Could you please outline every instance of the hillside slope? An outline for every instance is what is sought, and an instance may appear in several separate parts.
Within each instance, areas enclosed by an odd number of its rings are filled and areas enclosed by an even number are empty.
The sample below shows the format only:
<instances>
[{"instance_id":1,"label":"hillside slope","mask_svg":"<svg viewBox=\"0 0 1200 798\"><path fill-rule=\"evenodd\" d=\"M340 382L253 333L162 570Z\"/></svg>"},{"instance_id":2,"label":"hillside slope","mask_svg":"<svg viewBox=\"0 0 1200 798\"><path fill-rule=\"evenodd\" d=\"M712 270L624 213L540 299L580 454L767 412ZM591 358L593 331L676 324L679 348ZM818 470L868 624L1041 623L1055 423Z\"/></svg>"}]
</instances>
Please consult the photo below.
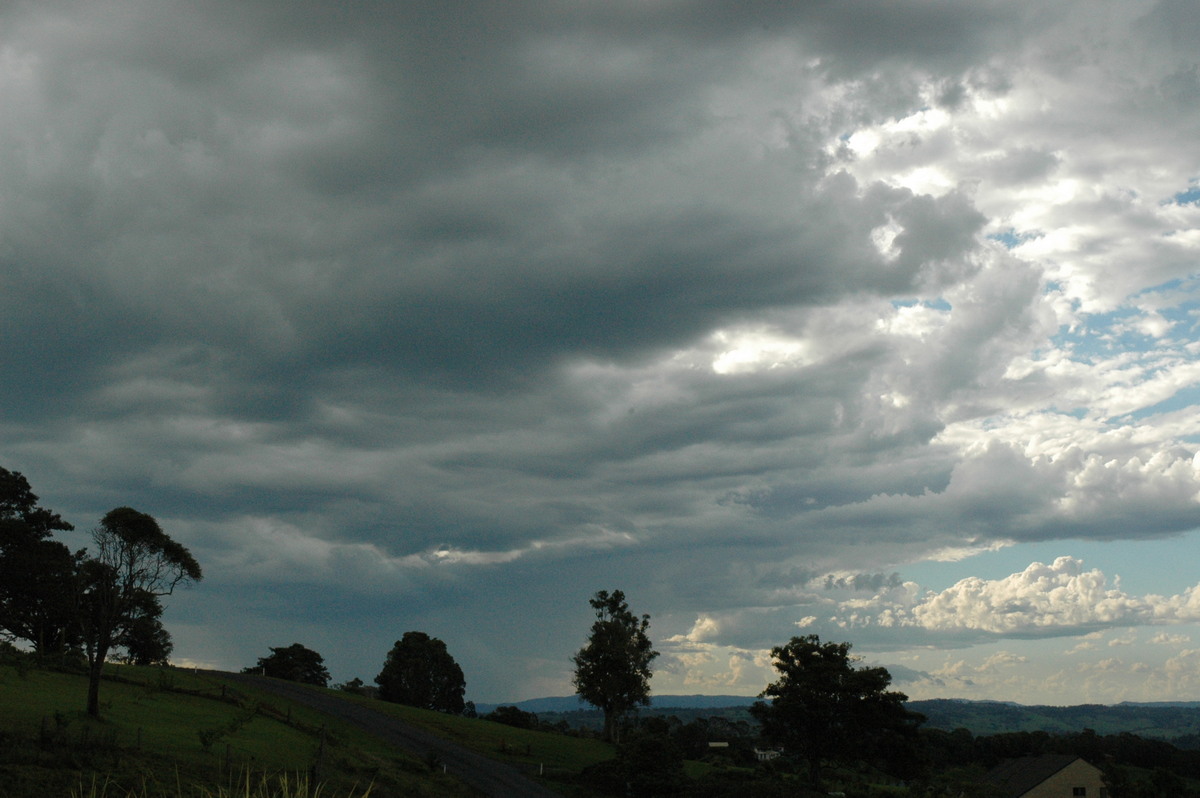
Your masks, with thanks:
<instances>
[{"instance_id":1,"label":"hillside slope","mask_svg":"<svg viewBox=\"0 0 1200 798\"><path fill-rule=\"evenodd\" d=\"M219 678L263 690L352 724L372 735L431 762L442 762L444 770L485 795L507 798L555 798L558 794L524 776L513 766L498 762L381 710L383 706L378 700L370 706L348 700L329 691L289 682L258 676L221 673Z\"/></svg>"},{"instance_id":2,"label":"hillside slope","mask_svg":"<svg viewBox=\"0 0 1200 798\"><path fill-rule=\"evenodd\" d=\"M24 662L0 663L0 797L67 795L98 777L110 796L135 788L149 795L172 795L180 789L210 791L269 773L306 774L325 785L321 794L333 798L360 793L370 784L372 798L397 796L550 795L546 790L518 792L516 785L530 783L515 774L514 765L568 779L588 765L613 757L612 748L596 741L515 729L497 724L363 699L341 692L240 675L169 668L109 667L101 689L102 717L98 721L84 714L85 676L34 669ZM458 766L468 760L474 763L474 777ZM378 718L373 727L360 721L365 715Z\"/></svg>"}]
</instances>

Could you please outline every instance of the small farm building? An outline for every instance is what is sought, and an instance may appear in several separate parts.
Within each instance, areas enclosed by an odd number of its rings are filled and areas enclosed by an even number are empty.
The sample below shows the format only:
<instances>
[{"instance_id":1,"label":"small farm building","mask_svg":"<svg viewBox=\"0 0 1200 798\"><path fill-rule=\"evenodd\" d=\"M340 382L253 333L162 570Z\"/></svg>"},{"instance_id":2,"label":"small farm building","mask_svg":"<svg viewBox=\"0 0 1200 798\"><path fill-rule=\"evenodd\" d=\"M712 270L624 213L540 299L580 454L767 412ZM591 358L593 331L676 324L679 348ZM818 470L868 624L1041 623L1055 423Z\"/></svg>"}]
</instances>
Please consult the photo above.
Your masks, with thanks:
<instances>
[{"instance_id":1,"label":"small farm building","mask_svg":"<svg viewBox=\"0 0 1200 798\"><path fill-rule=\"evenodd\" d=\"M988 773L984 778L985 782L996 787L1004 798L1109 798L1101 771L1081 758L1073 755L1048 755L1030 756L1007 760Z\"/></svg>"}]
</instances>

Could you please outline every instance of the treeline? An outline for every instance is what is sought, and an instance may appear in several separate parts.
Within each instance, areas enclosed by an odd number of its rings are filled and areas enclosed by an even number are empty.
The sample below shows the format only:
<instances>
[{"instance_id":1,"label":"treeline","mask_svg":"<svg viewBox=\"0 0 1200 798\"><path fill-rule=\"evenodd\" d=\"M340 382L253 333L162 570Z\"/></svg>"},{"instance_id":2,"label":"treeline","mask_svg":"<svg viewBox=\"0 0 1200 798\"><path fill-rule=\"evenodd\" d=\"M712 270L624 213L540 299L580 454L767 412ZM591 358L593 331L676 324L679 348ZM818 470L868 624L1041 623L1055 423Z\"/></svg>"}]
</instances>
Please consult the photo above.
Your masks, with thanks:
<instances>
[{"instance_id":1,"label":"treeline","mask_svg":"<svg viewBox=\"0 0 1200 798\"><path fill-rule=\"evenodd\" d=\"M374 687L366 685L359 677L333 687L342 691L401 704L453 714L473 715L473 709L464 701L465 679L461 668L449 653L444 642L423 632L409 631L388 651ZM326 688L330 678L321 654L297 643L284 647L269 647L270 653L242 671Z\"/></svg>"},{"instance_id":2,"label":"treeline","mask_svg":"<svg viewBox=\"0 0 1200 798\"><path fill-rule=\"evenodd\" d=\"M1196 736L1200 734L1200 705L1148 704L1126 704L1112 705L1087 704L1067 706L1025 705L997 702L934 699L909 702L909 708L926 716L926 726L949 730L965 728L978 735L1020 731L1043 731L1055 734L1067 734L1089 727L1100 734L1114 734L1124 731L1131 731L1144 737L1167 739L1180 748L1195 747Z\"/></svg>"},{"instance_id":3,"label":"treeline","mask_svg":"<svg viewBox=\"0 0 1200 798\"><path fill-rule=\"evenodd\" d=\"M1113 798L1176 798L1197 794L1189 788L1189 780L1200 779L1200 751L1128 732L1101 735L1090 729L1072 732L1019 731L977 735L962 727L953 731L922 726L912 746L906 749L906 767L888 767L888 776L874 766L881 763L845 757L840 767L829 774L839 791L872 794L869 785L902 782L923 795L991 795L981 781L984 774L1007 759L1046 754L1076 754L1104 771ZM773 790L802 790L804 764L791 752L776 750L746 707L715 710L649 711L631 722L616 759L586 774L592 785L636 785L635 794L688 795L771 795ZM500 706L484 718L519 728L574 735L599 736L603 727L603 714L596 710L533 713L514 706ZM701 781L684 779L683 761L699 761L715 768Z\"/></svg>"},{"instance_id":4,"label":"treeline","mask_svg":"<svg viewBox=\"0 0 1200 798\"><path fill-rule=\"evenodd\" d=\"M921 731L922 747L931 767L938 769L955 766L977 764L991 768L1006 759L1043 754L1070 754L1079 756L1103 769L1107 764L1151 770L1165 768L1183 777L1200 778L1200 751L1183 749L1164 740L1145 738L1130 732L1102 735L1088 729L1073 733L1053 734L1042 731L1024 731L976 736L964 728L951 731L925 728Z\"/></svg>"},{"instance_id":5,"label":"treeline","mask_svg":"<svg viewBox=\"0 0 1200 798\"><path fill-rule=\"evenodd\" d=\"M1200 779L1200 751L1186 744L1192 741L1185 738L1171 742L1126 732L1101 735L1090 729L1066 733L1022 731L977 735L964 728L951 731L923 726L920 730L918 749L928 771L941 771L956 767L977 766L989 769L1006 759L1051 753L1077 755L1099 767L1115 765L1152 771L1162 767L1183 777ZM683 749L688 759L714 758L748 764L757 760L754 751L767 746L760 726L745 709L696 710L648 713L632 724L640 732L668 736ZM596 710L536 713L524 711L514 706L500 706L484 718L520 728L572 734L597 734L602 727L602 715ZM722 744L721 748L710 748L713 743Z\"/></svg>"},{"instance_id":6,"label":"treeline","mask_svg":"<svg viewBox=\"0 0 1200 798\"><path fill-rule=\"evenodd\" d=\"M1163 740L1144 738L1129 732L1100 735L1091 730L1057 734L1040 731L1021 731L978 736L963 728L952 731L923 727L899 764L894 760L886 770L877 769L881 762L847 756L827 774L831 785L848 795L874 795L879 785L907 785L910 794L992 797L982 775L1007 759L1046 754L1078 755L1103 771L1112 798L1179 798L1197 794L1188 781L1200 778L1200 751L1182 749ZM774 749L755 720L717 715L684 720L675 715L650 714L632 722L614 760L592 769L586 776L592 786L611 786L615 794L622 794L620 785L633 785L633 795L760 795L817 793L805 781L806 764L790 752ZM569 727L562 713L544 713L546 717L511 706L497 708L487 719L522 728L570 734L598 735L600 717L587 718L580 726ZM686 779L683 764L684 760L703 762L713 769L701 780Z\"/></svg>"},{"instance_id":7,"label":"treeline","mask_svg":"<svg viewBox=\"0 0 1200 798\"><path fill-rule=\"evenodd\" d=\"M697 720L709 721L715 718L723 722L735 723L752 721L750 710L753 699L748 699L746 705L730 707L672 707L668 706L643 709L640 713L641 718L659 717L671 718L673 723L687 724ZM603 730L603 714L598 710L591 707L566 711L562 710L524 711L537 719L541 727L596 731Z\"/></svg>"}]
</instances>

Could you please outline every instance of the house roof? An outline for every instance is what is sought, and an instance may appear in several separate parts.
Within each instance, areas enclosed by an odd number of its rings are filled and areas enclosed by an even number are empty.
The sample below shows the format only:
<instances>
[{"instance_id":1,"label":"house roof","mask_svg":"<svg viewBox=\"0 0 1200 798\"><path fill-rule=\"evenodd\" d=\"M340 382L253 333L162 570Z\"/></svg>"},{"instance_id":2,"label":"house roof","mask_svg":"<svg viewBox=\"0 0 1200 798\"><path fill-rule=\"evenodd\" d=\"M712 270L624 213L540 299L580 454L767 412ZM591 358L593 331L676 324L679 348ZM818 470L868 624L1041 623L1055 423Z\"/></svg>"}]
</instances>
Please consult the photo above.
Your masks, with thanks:
<instances>
[{"instance_id":1,"label":"house roof","mask_svg":"<svg viewBox=\"0 0 1200 798\"><path fill-rule=\"evenodd\" d=\"M985 775L984 780L998 787L1004 795L1013 798L1018 798L1081 758L1071 754L1046 754L1037 756L1029 756L1007 760Z\"/></svg>"}]
</instances>

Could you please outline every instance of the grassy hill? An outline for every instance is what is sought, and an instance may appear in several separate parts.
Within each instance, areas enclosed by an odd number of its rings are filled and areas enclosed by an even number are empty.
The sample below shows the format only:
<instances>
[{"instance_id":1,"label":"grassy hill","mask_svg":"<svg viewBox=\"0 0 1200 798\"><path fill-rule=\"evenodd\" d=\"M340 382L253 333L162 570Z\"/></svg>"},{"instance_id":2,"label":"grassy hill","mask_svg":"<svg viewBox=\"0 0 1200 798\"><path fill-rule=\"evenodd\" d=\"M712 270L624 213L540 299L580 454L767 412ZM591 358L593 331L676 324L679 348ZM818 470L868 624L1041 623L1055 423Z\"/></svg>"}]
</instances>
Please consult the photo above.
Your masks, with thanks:
<instances>
[{"instance_id":1,"label":"grassy hill","mask_svg":"<svg viewBox=\"0 0 1200 798\"><path fill-rule=\"evenodd\" d=\"M298 780L320 785L322 798L387 798L394 796L467 796L472 792L443 773L437 762L406 753L345 722L222 674L176 669L109 665L101 691L102 717L98 721L83 713L87 682L83 675L30 668L27 657L0 658L0 798L75 796L82 798L259 798L268 795L292 798L317 794L295 788ZM1144 705L1041 707L991 702L919 701L909 706L927 715L931 728L967 728L977 735L1016 731L1075 732L1091 728L1101 735L1122 732L1177 741L1200 733L1200 705ZM574 781L584 769L614 757L614 748L594 739L534 731L380 702L344 692L323 691L339 700L367 705L487 756L528 770L540 770L567 795L587 795ZM644 711L647 716L665 712L681 718L718 716L735 723L747 719L745 706L701 708L681 707ZM264 777L272 782L272 791L255 789ZM701 775L698 763L690 763L689 775ZM290 789L279 791L279 779L288 779Z\"/></svg>"},{"instance_id":2,"label":"grassy hill","mask_svg":"<svg viewBox=\"0 0 1200 798\"><path fill-rule=\"evenodd\" d=\"M374 798L394 796L467 796L467 789L443 774L438 766L394 748L352 726L279 697L221 679L217 674L175 669L109 665L101 688L102 718L96 721L84 713L86 678L81 675L38 670L16 663L0 665L0 798L79 795L91 798L124 798L131 793L141 798L251 796L245 782L311 779L322 784L323 798L370 795ZM487 755L510 762L543 764L548 770L568 776L613 755L612 748L597 741L515 729L502 725L372 701L370 706L394 714ZM369 700L330 691L348 701Z\"/></svg>"}]
</instances>

